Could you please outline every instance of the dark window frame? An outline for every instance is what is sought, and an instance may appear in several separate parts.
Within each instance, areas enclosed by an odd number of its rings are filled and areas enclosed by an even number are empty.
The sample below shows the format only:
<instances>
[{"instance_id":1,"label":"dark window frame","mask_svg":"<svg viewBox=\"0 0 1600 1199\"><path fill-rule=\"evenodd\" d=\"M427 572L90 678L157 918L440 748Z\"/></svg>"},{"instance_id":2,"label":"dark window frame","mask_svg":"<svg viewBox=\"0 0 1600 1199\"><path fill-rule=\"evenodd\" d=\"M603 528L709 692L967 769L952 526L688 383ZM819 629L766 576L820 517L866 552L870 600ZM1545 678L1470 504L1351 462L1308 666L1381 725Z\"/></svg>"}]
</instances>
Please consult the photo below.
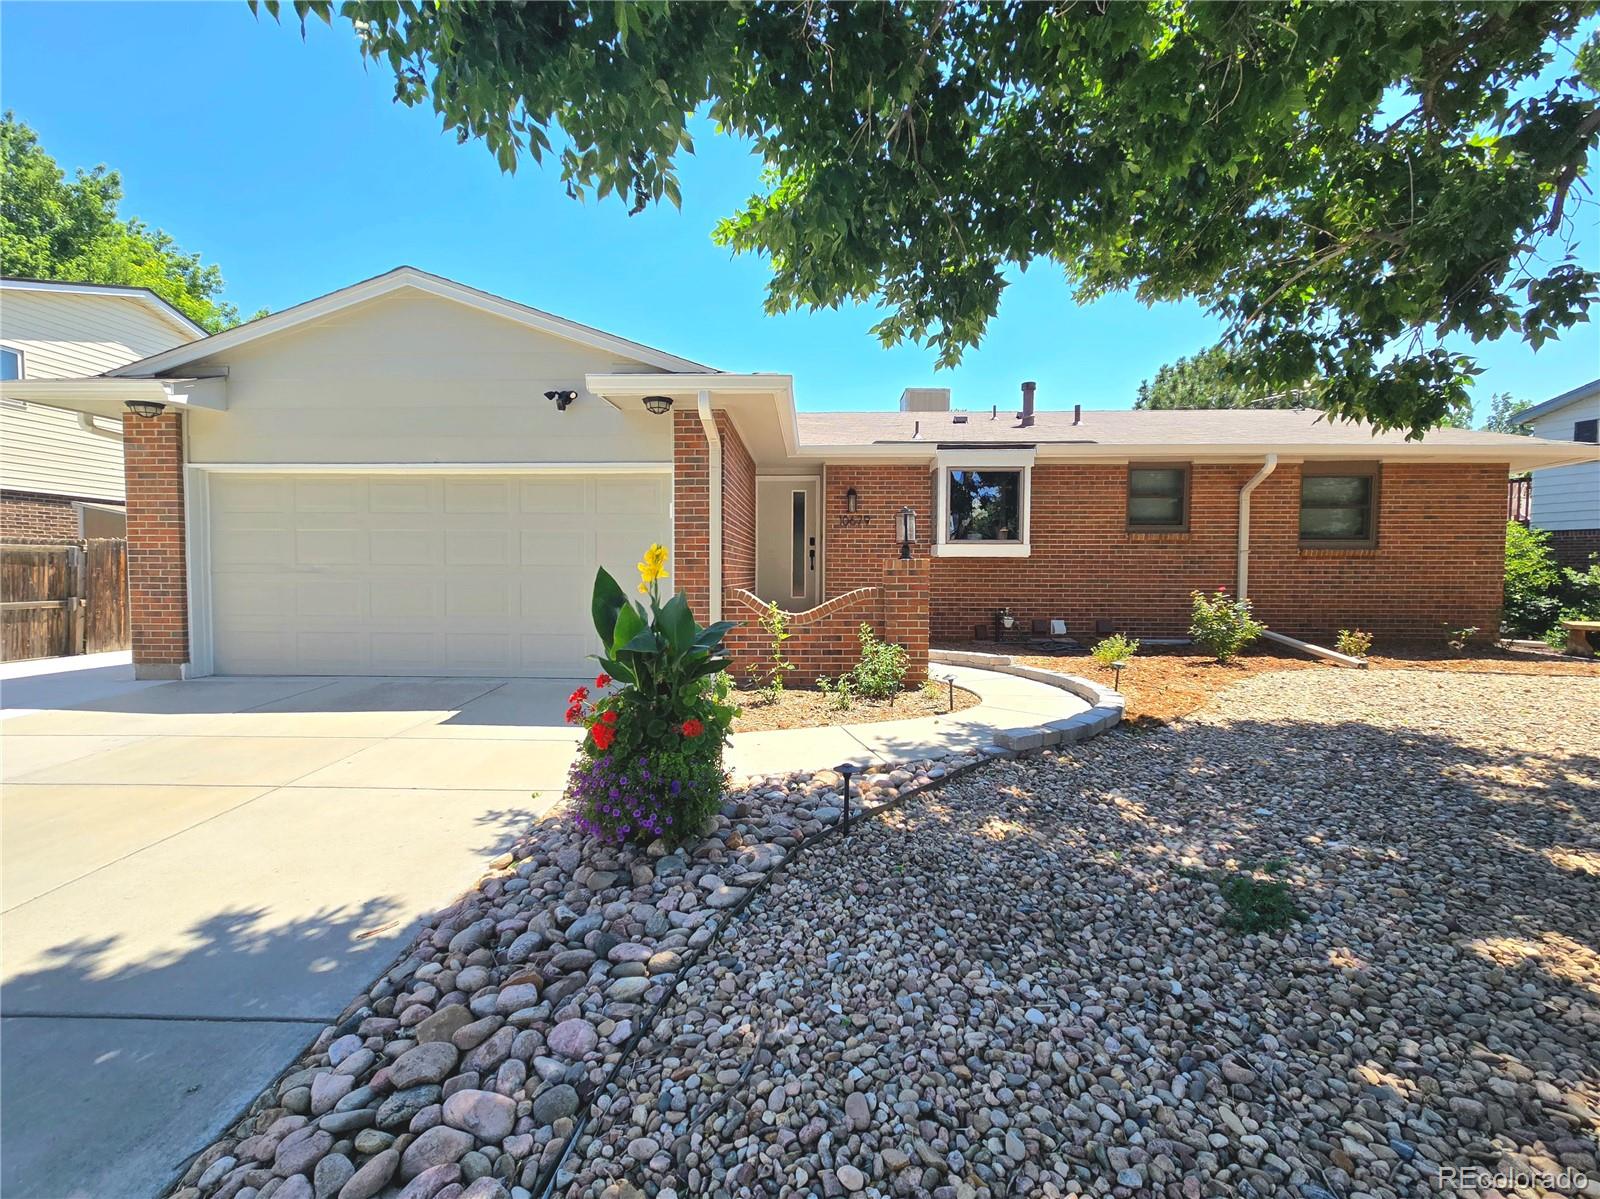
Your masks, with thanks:
<instances>
[{"instance_id":1,"label":"dark window frame","mask_svg":"<svg viewBox=\"0 0 1600 1199\"><path fill-rule=\"evenodd\" d=\"M1028 503L1026 493L1029 482L1029 472L1021 466L952 466L944 467L946 473L944 483L946 503L942 544L955 545L980 545L1017 546L1025 544L1024 527ZM953 499L956 485L954 475L959 474L989 475L1010 474L1016 476L1016 503L1014 536L1008 538L959 538L952 535L954 506Z\"/></svg>"},{"instance_id":2,"label":"dark window frame","mask_svg":"<svg viewBox=\"0 0 1600 1199\"><path fill-rule=\"evenodd\" d=\"M1129 462L1125 478L1125 531L1131 533L1187 533L1190 529L1192 463L1152 462ZM1132 516L1133 476L1136 471L1156 471L1179 471L1181 475L1181 519L1178 523L1162 522L1136 522Z\"/></svg>"},{"instance_id":3,"label":"dark window frame","mask_svg":"<svg viewBox=\"0 0 1600 1199\"><path fill-rule=\"evenodd\" d=\"M1578 443L1591 444L1600 443L1600 418L1590 418L1582 420L1575 420L1574 425L1573 440Z\"/></svg>"},{"instance_id":4,"label":"dark window frame","mask_svg":"<svg viewBox=\"0 0 1600 1199\"><path fill-rule=\"evenodd\" d=\"M1381 468L1378 462L1357 462L1326 461L1302 463L1301 480L1299 499L1297 506L1297 530L1299 547L1303 549L1374 549L1378 546L1381 505ZM1330 477L1363 477L1369 480L1367 534L1361 538L1331 538L1309 537L1304 533L1303 518L1305 507L1305 480L1310 477Z\"/></svg>"}]
</instances>

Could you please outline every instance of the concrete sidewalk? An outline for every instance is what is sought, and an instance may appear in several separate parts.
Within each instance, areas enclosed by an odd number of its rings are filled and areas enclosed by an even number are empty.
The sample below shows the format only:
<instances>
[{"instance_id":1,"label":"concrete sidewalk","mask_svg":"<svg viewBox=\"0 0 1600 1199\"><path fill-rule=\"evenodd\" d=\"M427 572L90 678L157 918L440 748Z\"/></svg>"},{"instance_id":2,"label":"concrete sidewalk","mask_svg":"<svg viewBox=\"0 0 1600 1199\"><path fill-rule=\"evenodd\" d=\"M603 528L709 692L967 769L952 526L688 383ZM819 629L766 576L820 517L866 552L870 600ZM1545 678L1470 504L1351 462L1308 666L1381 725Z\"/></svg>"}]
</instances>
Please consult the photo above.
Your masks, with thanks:
<instances>
[{"instance_id":1,"label":"concrete sidewalk","mask_svg":"<svg viewBox=\"0 0 1600 1199\"><path fill-rule=\"evenodd\" d=\"M981 696L981 704L946 716L735 734L728 756L729 769L736 775L756 775L820 769L851 761L865 765L929 759L993 746L998 731L1065 720L1089 711L1091 704L1069 692L1034 680L960 666L935 664L931 671L936 678L954 677L957 686Z\"/></svg>"}]
</instances>

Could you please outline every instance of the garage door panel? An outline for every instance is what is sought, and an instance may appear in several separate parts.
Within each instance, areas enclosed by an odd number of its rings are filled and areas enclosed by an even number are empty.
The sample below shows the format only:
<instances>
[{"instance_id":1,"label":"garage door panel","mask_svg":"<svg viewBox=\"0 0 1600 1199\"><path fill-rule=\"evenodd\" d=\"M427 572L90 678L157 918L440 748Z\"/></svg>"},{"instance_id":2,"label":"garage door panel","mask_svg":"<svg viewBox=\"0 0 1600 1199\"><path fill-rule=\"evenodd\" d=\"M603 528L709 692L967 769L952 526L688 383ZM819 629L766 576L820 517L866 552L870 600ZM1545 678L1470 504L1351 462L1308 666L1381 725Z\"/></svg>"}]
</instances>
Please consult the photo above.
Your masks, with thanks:
<instances>
[{"instance_id":1,"label":"garage door panel","mask_svg":"<svg viewBox=\"0 0 1600 1199\"><path fill-rule=\"evenodd\" d=\"M663 477L616 475L542 477L378 476L285 476L268 479L218 473L210 480L213 663L220 673L341 674L572 675L592 668L586 656L597 648L588 614L595 567L603 562L626 587L647 545L670 538L670 482Z\"/></svg>"},{"instance_id":2,"label":"garage door panel","mask_svg":"<svg viewBox=\"0 0 1600 1199\"><path fill-rule=\"evenodd\" d=\"M368 486L368 500L369 510L374 513L425 513L438 511L441 485L438 481L402 481L385 479L369 481Z\"/></svg>"},{"instance_id":3,"label":"garage door panel","mask_svg":"<svg viewBox=\"0 0 1600 1199\"><path fill-rule=\"evenodd\" d=\"M321 478L298 480L294 488L294 504L296 512L307 513L356 513L366 511L366 493L359 480L326 480Z\"/></svg>"}]
</instances>

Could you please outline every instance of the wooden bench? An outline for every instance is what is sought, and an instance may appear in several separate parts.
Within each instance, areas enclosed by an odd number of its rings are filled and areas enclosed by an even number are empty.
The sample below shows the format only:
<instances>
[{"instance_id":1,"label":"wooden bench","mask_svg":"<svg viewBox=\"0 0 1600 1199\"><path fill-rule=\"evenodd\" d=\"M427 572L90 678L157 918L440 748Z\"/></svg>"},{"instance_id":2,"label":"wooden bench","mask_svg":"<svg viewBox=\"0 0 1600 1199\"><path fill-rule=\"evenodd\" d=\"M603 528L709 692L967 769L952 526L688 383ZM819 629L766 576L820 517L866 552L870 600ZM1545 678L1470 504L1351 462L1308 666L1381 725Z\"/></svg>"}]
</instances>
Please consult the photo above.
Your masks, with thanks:
<instances>
[{"instance_id":1,"label":"wooden bench","mask_svg":"<svg viewBox=\"0 0 1600 1199\"><path fill-rule=\"evenodd\" d=\"M1572 620L1562 619L1559 624L1567 631L1568 642L1565 653L1595 657L1596 653L1595 643L1590 639L1592 634L1600 633L1600 620Z\"/></svg>"}]
</instances>

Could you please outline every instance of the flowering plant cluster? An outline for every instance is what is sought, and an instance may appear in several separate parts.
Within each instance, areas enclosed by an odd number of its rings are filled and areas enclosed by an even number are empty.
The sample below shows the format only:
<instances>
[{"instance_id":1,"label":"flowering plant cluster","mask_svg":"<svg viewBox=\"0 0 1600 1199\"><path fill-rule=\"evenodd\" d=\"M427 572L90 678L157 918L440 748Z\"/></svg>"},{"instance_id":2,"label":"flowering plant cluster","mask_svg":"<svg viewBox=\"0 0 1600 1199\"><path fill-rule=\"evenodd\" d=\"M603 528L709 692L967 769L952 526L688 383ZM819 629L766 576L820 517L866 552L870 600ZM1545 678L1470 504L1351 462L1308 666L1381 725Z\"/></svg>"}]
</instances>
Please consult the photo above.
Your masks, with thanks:
<instances>
[{"instance_id":1,"label":"flowering plant cluster","mask_svg":"<svg viewBox=\"0 0 1600 1199\"><path fill-rule=\"evenodd\" d=\"M676 841L692 837L719 802L723 784L722 752L736 709L726 701L730 688L721 638L732 625L723 621L704 629L694 621L682 592L660 601L660 581L668 576L666 548L653 544L638 565L645 602L629 601L608 571L597 572L592 607L603 650L593 692L584 685L569 695L566 719L586 731L569 778L569 796L574 802L580 829L612 843L661 837Z\"/></svg>"}]
</instances>

